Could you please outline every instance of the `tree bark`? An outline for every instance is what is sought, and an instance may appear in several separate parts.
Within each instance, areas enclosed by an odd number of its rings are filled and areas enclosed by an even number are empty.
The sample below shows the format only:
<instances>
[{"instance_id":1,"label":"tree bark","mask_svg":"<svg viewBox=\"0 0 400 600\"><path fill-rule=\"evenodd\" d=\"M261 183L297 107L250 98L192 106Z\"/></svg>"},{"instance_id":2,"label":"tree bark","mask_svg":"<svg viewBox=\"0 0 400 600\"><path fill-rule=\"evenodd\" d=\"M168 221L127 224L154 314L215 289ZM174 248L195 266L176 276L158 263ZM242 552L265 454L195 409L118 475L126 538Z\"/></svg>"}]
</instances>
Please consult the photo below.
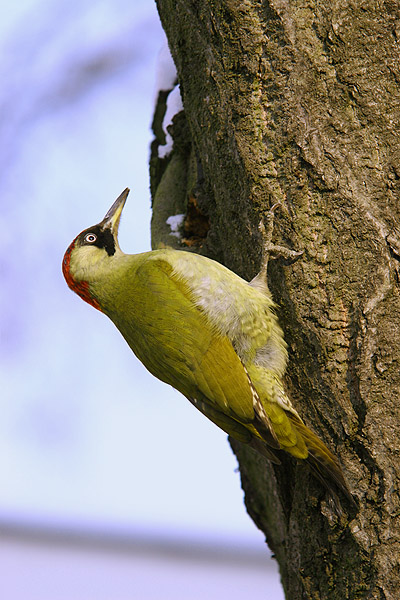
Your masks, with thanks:
<instances>
[{"instance_id":1,"label":"tree bark","mask_svg":"<svg viewBox=\"0 0 400 600\"><path fill-rule=\"evenodd\" d=\"M271 465L248 448L231 441L239 462L248 513L264 534L278 561L287 599L396 599L400 597L399 453L400 323L399 273L400 247L400 58L400 7L395 1L259 0L156 0L178 74L185 112L174 119L174 151L160 162L153 147L152 184L155 211L154 244L169 243L168 232L156 228L167 214L185 213L183 246L208 254L248 280L257 272L262 248L257 224L267 208L279 201L285 210L276 211L275 242L305 252L299 260L288 265L279 259L270 263L269 282L289 349L290 361L285 380L291 400L309 427L318 434L338 457L360 508L340 518L332 512L321 487L306 467L289 458L280 466Z\"/></svg>"}]
</instances>

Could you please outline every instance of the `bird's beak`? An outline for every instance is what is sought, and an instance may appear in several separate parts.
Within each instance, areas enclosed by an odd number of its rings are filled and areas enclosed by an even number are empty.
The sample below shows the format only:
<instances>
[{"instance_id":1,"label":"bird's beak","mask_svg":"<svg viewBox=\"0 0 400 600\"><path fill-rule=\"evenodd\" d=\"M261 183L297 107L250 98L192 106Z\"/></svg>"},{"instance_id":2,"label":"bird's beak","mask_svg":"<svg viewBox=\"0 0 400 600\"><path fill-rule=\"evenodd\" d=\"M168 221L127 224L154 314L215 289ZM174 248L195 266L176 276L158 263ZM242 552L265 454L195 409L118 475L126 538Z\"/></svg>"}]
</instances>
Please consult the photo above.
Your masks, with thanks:
<instances>
[{"instance_id":1,"label":"bird's beak","mask_svg":"<svg viewBox=\"0 0 400 600\"><path fill-rule=\"evenodd\" d=\"M101 224L102 228L105 229L109 228L116 239L118 232L119 224L123 208L130 190L126 188L115 201L105 216Z\"/></svg>"}]
</instances>

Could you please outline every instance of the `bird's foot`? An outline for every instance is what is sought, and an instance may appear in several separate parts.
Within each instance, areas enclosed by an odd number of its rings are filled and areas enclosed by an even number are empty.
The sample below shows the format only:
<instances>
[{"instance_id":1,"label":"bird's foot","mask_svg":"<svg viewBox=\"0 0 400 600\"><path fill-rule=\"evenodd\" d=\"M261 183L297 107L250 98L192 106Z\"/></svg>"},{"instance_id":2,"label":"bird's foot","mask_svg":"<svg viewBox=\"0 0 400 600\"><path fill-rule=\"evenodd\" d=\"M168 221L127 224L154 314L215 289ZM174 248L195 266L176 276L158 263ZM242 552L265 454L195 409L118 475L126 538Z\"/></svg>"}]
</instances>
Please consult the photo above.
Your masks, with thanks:
<instances>
[{"instance_id":1,"label":"bird's foot","mask_svg":"<svg viewBox=\"0 0 400 600\"><path fill-rule=\"evenodd\" d=\"M273 244L272 241L272 236L274 228L274 216L275 210L279 207L287 212L287 210L279 201L271 207L266 215L264 220L260 221L259 226L259 230L263 239L263 246L262 261L260 271L257 277L266 277L268 264L270 256L278 257L282 257L286 259L294 259L302 255L303 251L298 252L282 246Z\"/></svg>"}]
</instances>

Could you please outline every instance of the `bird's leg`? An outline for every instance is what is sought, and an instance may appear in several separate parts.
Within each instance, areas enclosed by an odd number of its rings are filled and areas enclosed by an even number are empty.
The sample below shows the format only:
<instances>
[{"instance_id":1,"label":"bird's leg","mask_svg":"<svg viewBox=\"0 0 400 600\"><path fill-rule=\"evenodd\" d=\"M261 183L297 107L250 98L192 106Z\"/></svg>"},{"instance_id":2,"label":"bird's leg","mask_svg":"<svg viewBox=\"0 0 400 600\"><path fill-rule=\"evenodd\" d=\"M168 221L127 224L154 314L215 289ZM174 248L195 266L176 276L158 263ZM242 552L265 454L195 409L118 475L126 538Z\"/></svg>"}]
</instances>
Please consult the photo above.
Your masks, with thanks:
<instances>
[{"instance_id":1,"label":"bird's leg","mask_svg":"<svg viewBox=\"0 0 400 600\"><path fill-rule=\"evenodd\" d=\"M302 255L303 251L300 252L291 250L283 246L272 244L272 236L274 228L274 214L277 207L282 207L281 203L277 202L271 207L266 215L264 220L260 221L259 227L263 240L262 260L260 270L251 282L255 287L264 287L267 283L267 271L269 259L271 255L277 257L281 256L286 259L293 259Z\"/></svg>"}]
</instances>

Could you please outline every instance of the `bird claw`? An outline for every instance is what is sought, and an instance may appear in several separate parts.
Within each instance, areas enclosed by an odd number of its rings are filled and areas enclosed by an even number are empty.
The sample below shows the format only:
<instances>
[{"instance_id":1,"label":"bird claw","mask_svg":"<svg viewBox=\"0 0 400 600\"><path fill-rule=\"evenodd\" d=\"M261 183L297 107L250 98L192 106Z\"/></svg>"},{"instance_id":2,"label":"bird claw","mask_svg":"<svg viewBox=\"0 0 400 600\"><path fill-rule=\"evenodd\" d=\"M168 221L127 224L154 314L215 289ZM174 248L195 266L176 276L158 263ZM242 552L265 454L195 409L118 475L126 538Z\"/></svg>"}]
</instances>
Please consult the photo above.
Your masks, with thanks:
<instances>
[{"instance_id":1,"label":"bird claw","mask_svg":"<svg viewBox=\"0 0 400 600\"><path fill-rule=\"evenodd\" d=\"M266 275L269 259L272 254L274 258L281 257L287 260L297 258L302 255L304 251L295 251L280 245L276 245L272 243L272 238L274 227L274 215L276 208L280 208L287 212L286 207L279 202L277 202L270 208L265 217L259 224L259 230L263 239L263 248L262 263L259 275Z\"/></svg>"}]
</instances>

